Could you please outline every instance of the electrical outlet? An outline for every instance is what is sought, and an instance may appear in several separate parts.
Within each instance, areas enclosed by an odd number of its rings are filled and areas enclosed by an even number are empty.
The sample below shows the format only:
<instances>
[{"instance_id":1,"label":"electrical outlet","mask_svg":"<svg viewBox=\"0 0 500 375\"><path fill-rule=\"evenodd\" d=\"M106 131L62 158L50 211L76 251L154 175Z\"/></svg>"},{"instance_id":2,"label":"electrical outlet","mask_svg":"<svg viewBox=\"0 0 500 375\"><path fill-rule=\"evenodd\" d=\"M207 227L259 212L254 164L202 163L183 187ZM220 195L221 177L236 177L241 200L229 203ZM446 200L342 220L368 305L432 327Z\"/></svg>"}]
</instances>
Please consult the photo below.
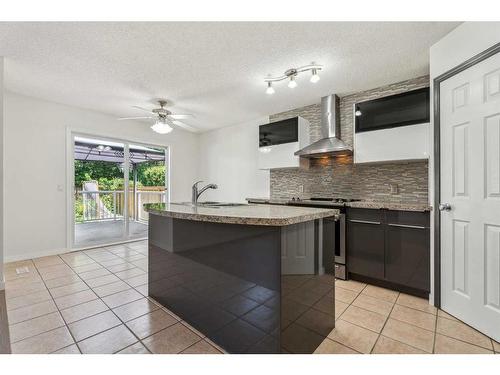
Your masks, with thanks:
<instances>
[{"instance_id":1,"label":"electrical outlet","mask_svg":"<svg viewBox=\"0 0 500 375\"><path fill-rule=\"evenodd\" d=\"M28 267L25 266L25 267L16 268L16 274L23 274L28 273L30 272Z\"/></svg>"},{"instance_id":2,"label":"electrical outlet","mask_svg":"<svg viewBox=\"0 0 500 375\"><path fill-rule=\"evenodd\" d=\"M396 195L399 193L399 189L398 184L390 184L390 188L391 194Z\"/></svg>"}]
</instances>

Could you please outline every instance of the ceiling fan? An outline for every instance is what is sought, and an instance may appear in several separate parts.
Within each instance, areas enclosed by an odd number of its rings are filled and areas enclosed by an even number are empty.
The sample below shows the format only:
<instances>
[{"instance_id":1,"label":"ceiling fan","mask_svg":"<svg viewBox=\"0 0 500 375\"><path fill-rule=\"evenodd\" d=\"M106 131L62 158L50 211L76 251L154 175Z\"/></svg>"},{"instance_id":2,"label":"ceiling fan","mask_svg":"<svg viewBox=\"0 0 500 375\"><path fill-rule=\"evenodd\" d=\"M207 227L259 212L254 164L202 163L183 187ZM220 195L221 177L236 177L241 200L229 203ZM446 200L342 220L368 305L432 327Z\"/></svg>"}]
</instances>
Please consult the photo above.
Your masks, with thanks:
<instances>
[{"instance_id":1,"label":"ceiling fan","mask_svg":"<svg viewBox=\"0 0 500 375\"><path fill-rule=\"evenodd\" d=\"M148 109L138 106L133 106L133 107L149 113L149 116L126 117L118 118L118 120L128 120L151 119L155 120L155 123L151 126L152 130L160 134L165 134L169 133L173 130L172 125L192 132L197 132L197 129L179 120L189 118L194 118L195 116L191 114L174 114L165 108L167 104L166 100L162 99L158 100L159 108Z\"/></svg>"}]
</instances>

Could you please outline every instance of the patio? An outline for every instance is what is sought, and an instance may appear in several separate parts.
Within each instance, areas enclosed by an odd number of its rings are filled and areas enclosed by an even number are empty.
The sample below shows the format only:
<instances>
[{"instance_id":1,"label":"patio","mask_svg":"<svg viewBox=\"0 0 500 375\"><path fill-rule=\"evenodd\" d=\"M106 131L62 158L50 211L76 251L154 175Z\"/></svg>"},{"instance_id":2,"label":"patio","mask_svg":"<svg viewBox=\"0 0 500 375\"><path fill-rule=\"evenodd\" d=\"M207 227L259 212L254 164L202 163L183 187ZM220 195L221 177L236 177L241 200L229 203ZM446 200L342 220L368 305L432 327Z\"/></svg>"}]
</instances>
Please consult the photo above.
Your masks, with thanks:
<instances>
[{"instance_id":1,"label":"patio","mask_svg":"<svg viewBox=\"0 0 500 375\"><path fill-rule=\"evenodd\" d=\"M147 223L135 221L129 221L129 235L124 237L124 221L123 220L116 220L96 221L79 223L75 224L75 246L83 245L87 246L98 245L104 243L113 243L121 240L142 239L147 238L148 232L148 227Z\"/></svg>"}]
</instances>

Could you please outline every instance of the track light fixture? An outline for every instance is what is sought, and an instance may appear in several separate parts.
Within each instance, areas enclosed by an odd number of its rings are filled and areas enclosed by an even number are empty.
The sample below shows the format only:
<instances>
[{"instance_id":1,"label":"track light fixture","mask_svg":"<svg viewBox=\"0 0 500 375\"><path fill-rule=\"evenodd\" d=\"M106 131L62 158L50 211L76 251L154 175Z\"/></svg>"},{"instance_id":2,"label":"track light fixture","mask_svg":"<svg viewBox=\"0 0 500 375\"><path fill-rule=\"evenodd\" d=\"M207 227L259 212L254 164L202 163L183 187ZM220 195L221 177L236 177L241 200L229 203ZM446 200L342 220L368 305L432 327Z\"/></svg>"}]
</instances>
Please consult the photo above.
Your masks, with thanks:
<instances>
[{"instance_id":1,"label":"track light fixture","mask_svg":"<svg viewBox=\"0 0 500 375\"><path fill-rule=\"evenodd\" d=\"M288 85L289 88L293 88L297 87L296 76L300 73L311 71L312 75L309 82L315 83L319 81L320 77L318 73L323 67L320 65L312 63L312 64L304 66L297 68L293 68L286 70L282 76L274 77L269 77L264 80L267 84L266 94L274 94L275 90L272 86L272 83L288 79L289 80Z\"/></svg>"}]
</instances>

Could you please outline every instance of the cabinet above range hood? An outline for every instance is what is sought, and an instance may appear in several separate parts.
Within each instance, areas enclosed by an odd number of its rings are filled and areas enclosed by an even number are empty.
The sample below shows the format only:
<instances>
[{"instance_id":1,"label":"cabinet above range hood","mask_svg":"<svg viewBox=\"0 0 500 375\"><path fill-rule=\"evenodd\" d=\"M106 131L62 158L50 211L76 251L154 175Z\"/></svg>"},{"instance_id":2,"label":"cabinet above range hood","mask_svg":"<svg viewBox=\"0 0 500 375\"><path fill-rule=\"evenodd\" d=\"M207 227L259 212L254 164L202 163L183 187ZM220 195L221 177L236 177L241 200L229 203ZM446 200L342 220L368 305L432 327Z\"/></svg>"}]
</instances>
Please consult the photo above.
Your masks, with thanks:
<instances>
[{"instance_id":1,"label":"cabinet above range hood","mask_svg":"<svg viewBox=\"0 0 500 375\"><path fill-rule=\"evenodd\" d=\"M321 130L323 138L305 147L294 153L297 156L305 158L310 158L333 157L343 155L352 155L352 148L340 139L340 122L339 97L333 94L333 95L326 96L321 99Z\"/></svg>"}]
</instances>

